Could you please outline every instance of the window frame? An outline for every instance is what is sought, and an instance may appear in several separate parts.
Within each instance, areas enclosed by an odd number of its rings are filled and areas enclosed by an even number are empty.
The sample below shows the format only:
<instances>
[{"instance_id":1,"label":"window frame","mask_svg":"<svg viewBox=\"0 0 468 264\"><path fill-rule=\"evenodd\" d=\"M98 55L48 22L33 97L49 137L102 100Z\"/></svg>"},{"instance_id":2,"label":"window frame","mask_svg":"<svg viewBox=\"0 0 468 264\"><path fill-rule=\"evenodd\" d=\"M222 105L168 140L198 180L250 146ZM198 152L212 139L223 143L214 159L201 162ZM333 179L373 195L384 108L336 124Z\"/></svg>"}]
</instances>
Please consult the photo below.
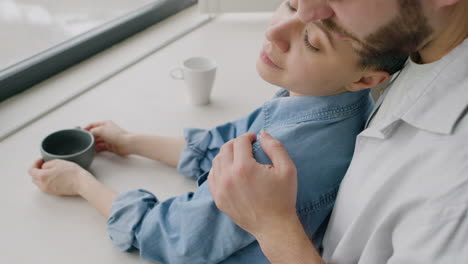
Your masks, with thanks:
<instances>
[{"instance_id":1,"label":"window frame","mask_svg":"<svg viewBox=\"0 0 468 264\"><path fill-rule=\"evenodd\" d=\"M271 12L275 10L285 0L254 0L256 1L248 0L199 0L199 3L201 12L208 13L216 14L223 13L229 13L236 12L234 13L257 12Z\"/></svg>"},{"instance_id":2,"label":"window frame","mask_svg":"<svg viewBox=\"0 0 468 264\"><path fill-rule=\"evenodd\" d=\"M117 18L77 36L6 68L0 71L0 103L9 98L22 92L64 70L85 60L143 30L187 8L197 4L198 0L159 0L144 6L136 10Z\"/></svg>"}]
</instances>

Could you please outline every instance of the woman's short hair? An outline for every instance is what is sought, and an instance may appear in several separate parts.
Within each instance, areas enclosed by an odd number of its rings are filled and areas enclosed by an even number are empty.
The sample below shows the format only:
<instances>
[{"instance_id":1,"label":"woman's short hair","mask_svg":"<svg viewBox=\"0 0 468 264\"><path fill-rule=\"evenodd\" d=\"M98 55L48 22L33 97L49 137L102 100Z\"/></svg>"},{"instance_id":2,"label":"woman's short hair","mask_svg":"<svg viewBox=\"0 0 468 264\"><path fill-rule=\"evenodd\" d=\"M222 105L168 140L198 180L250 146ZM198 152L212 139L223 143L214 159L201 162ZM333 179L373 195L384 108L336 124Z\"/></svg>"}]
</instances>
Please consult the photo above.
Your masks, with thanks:
<instances>
[{"instance_id":1,"label":"woman's short hair","mask_svg":"<svg viewBox=\"0 0 468 264\"><path fill-rule=\"evenodd\" d=\"M408 54L397 53L375 54L377 53L372 54L366 53L367 55L361 54L361 58L359 62L359 66L365 69L369 69L370 68L376 70L388 72L391 75L401 70L404 66L408 58Z\"/></svg>"}]
</instances>

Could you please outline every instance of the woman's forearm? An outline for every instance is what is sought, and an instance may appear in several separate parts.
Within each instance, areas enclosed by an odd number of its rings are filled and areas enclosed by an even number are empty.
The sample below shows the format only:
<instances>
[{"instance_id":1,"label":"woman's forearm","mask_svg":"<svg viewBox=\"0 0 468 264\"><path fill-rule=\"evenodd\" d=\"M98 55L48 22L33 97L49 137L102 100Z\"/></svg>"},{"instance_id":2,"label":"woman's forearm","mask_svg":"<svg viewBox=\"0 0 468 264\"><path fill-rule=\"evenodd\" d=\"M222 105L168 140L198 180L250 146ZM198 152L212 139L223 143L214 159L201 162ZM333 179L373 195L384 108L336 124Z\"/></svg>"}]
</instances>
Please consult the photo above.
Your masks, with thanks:
<instances>
[{"instance_id":1,"label":"woman's forearm","mask_svg":"<svg viewBox=\"0 0 468 264\"><path fill-rule=\"evenodd\" d=\"M79 182L78 193L100 212L105 218L109 218L111 213L111 209L113 201L118 197L118 193L112 190L98 181L90 174L82 174Z\"/></svg>"},{"instance_id":2,"label":"woman's forearm","mask_svg":"<svg viewBox=\"0 0 468 264\"><path fill-rule=\"evenodd\" d=\"M295 215L289 219L283 220L277 224L273 224L267 228L260 234L256 235L263 252L272 264L288 264L292 263L297 264L322 264L324 263L317 251L305 233L303 228L299 220Z\"/></svg>"},{"instance_id":3,"label":"woman's forearm","mask_svg":"<svg viewBox=\"0 0 468 264\"><path fill-rule=\"evenodd\" d=\"M131 154L139 155L155 160L163 162L171 166L176 167L178 164L179 158L182 151L186 144L184 137L167 137L152 135L140 135L136 134L134 135L129 135L128 140L128 149Z\"/></svg>"}]
</instances>

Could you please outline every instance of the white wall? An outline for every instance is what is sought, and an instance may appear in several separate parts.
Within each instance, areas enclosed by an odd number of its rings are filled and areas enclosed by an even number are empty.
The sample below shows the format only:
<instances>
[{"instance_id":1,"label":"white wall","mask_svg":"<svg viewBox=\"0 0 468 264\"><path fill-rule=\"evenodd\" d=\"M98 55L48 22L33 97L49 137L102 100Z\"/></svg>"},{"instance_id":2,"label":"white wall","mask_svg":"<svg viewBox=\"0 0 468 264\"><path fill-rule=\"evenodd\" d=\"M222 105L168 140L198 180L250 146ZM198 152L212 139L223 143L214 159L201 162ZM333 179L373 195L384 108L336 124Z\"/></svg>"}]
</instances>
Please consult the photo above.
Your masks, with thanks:
<instances>
[{"instance_id":1,"label":"white wall","mask_svg":"<svg viewBox=\"0 0 468 264\"><path fill-rule=\"evenodd\" d=\"M215 13L238 12L270 12L275 10L280 4L284 0L199 0L200 10L204 13Z\"/></svg>"}]
</instances>

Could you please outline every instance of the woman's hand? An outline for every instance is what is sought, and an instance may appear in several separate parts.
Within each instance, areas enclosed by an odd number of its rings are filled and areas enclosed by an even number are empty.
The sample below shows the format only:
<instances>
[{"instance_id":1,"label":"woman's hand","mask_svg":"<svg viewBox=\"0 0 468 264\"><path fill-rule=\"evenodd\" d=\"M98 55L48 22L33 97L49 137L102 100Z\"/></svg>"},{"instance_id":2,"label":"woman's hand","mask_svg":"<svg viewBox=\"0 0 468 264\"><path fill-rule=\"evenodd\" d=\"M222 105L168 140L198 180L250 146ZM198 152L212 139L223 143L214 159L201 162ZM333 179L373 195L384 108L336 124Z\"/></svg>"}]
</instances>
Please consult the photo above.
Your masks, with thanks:
<instances>
[{"instance_id":1,"label":"woman's hand","mask_svg":"<svg viewBox=\"0 0 468 264\"><path fill-rule=\"evenodd\" d=\"M113 201L119 194L97 181L90 173L74 163L62 160L54 160L46 162L42 160L37 160L29 170L29 173L32 178L33 183L42 191L53 195L64 196L70 196L79 195L85 199L105 217L108 218L111 213L111 209Z\"/></svg>"},{"instance_id":2,"label":"woman's hand","mask_svg":"<svg viewBox=\"0 0 468 264\"><path fill-rule=\"evenodd\" d=\"M252 154L252 143L255 139L255 134L251 133L246 134L225 144L213 161L212 169L208 178L208 183L215 202L219 209L229 215L234 222L247 231L253 234L258 239L267 235L271 232L283 228L280 226L293 222L297 223L296 207L297 183L296 168L282 144L267 133L263 132L260 139L262 147L272 161L274 165L264 165L257 163Z\"/></svg>"},{"instance_id":3,"label":"woman's hand","mask_svg":"<svg viewBox=\"0 0 468 264\"><path fill-rule=\"evenodd\" d=\"M76 164L68 161L60 160L53 160L45 163L41 158L35 162L29 170L29 173L32 178L33 183L38 186L39 189L45 192L53 195L66 196L80 195L80 187L85 180L91 176L91 174Z\"/></svg>"},{"instance_id":4,"label":"woman's hand","mask_svg":"<svg viewBox=\"0 0 468 264\"><path fill-rule=\"evenodd\" d=\"M110 151L120 155L125 156L130 154L129 149L128 139L129 133L121 128L112 121L106 121L102 122L98 122L92 123L84 128L89 131L94 135L95 139L96 152L106 151Z\"/></svg>"}]
</instances>

